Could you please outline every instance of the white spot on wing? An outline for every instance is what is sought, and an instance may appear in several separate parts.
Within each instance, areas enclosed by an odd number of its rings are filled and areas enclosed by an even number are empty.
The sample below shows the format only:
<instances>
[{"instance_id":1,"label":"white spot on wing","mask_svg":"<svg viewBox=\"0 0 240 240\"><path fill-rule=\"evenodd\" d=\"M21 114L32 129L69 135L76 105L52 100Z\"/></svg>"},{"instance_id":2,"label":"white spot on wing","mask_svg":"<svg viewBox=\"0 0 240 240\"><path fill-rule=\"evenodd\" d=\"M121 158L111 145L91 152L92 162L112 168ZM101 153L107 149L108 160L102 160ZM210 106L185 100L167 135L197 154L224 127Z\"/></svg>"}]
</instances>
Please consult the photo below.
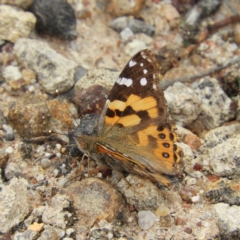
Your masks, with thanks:
<instances>
[{"instance_id":1,"label":"white spot on wing","mask_svg":"<svg viewBox=\"0 0 240 240\"><path fill-rule=\"evenodd\" d=\"M146 59L146 54L145 56L144 51L142 51L141 54L144 59Z\"/></svg>"},{"instance_id":2,"label":"white spot on wing","mask_svg":"<svg viewBox=\"0 0 240 240\"><path fill-rule=\"evenodd\" d=\"M142 63L140 63L141 68L144 64Z\"/></svg>"},{"instance_id":3,"label":"white spot on wing","mask_svg":"<svg viewBox=\"0 0 240 240\"><path fill-rule=\"evenodd\" d=\"M117 79L117 83L120 85L124 85L128 87L132 85L133 82L132 79L128 78L130 79L126 78L122 77L124 78L119 78Z\"/></svg>"},{"instance_id":4,"label":"white spot on wing","mask_svg":"<svg viewBox=\"0 0 240 240\"><path fill-rule=\"evenodd\" d=\"M153 73L153 79L157 78L156 77L155 73L154 75Z\"/></svg>"},{"instance_id":5,"label":"white spot on wing","mask_svg":"<svg viewBox=\"0 0 240 240\"><path fill-rule=\"evenodd\" d=\"M147 69L144 69L143 72L145 74L148 72Z\"/></svg>"},{"instance_id":6,"label":"white spot on wing","mask_svg":"<svg viewBox=\"0 0 240 240\"><path fill-rule=\"evenodd\" d=\"M153 85L153 89L157 90L155 89L157 89L155 82Z\"/></svg>"},{"instance_id":7,"label":"white spot on wing","mask_svg":"<svg viewBox=\"0 0 240 240\"><path fill-rule=\"evenodd\" d=\"M130 60L129 63L129 67L134 67L132 66L136 65L136 62L132 60Z\"/></svg>"},{"instance_id":8,"label":"white spot on wing","mask_svg":"<svg viewBox=\"0 0 240 240\"><path fill-rule=\"evenodd\" d=\"M144 86L147 84L147 79L145 78L141 78L140 83L143 87Z\"/></svg>"}]
</instances>

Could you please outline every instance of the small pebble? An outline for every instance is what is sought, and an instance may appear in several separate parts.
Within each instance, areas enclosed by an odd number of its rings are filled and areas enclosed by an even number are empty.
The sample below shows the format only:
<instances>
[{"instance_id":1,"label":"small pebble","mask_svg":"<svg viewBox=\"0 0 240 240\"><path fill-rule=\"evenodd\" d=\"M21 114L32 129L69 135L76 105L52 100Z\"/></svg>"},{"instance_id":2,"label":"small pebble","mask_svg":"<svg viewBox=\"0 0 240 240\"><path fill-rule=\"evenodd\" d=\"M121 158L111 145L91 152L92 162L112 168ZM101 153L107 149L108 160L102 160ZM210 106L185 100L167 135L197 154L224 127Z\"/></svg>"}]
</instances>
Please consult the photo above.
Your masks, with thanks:
<instances>
[{"instance_id":1,"label":"small pebble","mask_svg":"<svg viewBox=\"0 0 240 240\"><path fill-rule=\"evenodd\" d=\"M8 147L6 150L6 153L10 154L13 153L13 148L12 147Z\"/></svg>"},{"instance_id":2,"label":"small pebble","mask_svg":"<svg viewBox=\"0 0 240 240\"><path fill-rule=\"evenodd\" d=\"M32 230L33 231L38 232L42 231L44 224L45 223L40 223L34 222L34 223L28 226L28 230Z\"/></svg>"},{"instance_id":3,"label":"small pebble","mask_svg":"<svg viewBox=\"0 0 240 240\"><path fill-rule=\"evenodd\" d=\"M56 169L53 171L54 177L57 177L59 173L59 171L60 170Z\"/></svg>"},{"instance_id":4,"label":"small pebble","mask_svg":"<svg viewBox=\"0 0 240 240\"><path fill-rule=\"evenodd\" d=\"M184 230L184 232L185 232L189 234L193 233L192 232L192 229L190 227L186 227Z\"/></svg>"},{"instance_id":5,"label":"small pebble","mask_svg":"<svg viewBox=\"0 0 240 240\"><path fill-rule=\"evenodd\" d=\"M133 34L133 33L131 29L127 27L123 29L120 33L121 38L123 42L129 41L127 40L134 35Z\"/></svg>"},{"instance_id":6,"label":"small pebble","mask_svg":"<svg viewBox=\"0 0 240 240\"><path fill-rule=\"evenodd\" d=\"M62 145L60 144L56 144L56 148L60 150L62 147Z\"/></svg>"},{"instance_id":7,"label":"small pebble","mask_svg":"<svg viewBox=\"0 0 240 240\"><path fill-rule=\"evenodd\" d=\"M134 39L134 40L130 42L127 44L126 45L124 49L125 53L129 55L129 56L133 56L134 55L138 52L142 50L147 48L146 43L138 39Z\"/></svg>"},{"instance_id":8,"label":"small pebble","mask_svg":"<svg viewBox=\"0 0 240 240\"><path fill-rule=\"evenodd\" d=\"M156 216L150 211L142 211L138 212L138 223L141 229L146 230L151 228L154 224L156 220Z\"/></svg>"},{"instance_id":9,"label":"small pebble","mask_svg":"<svg viewBox=\"0 0 240 240\"><path fill-rule=\"evenodd\" d=\"M8 164L6 166L4 170L4 174L6 178L7 179L9 180L10 179L17 175L17 174L21 172L21 169L20 168L16 163L12 162L8 162Z\"/></svg>"},{"instance_id":10,"label":"small pebble","mask_svg":"<svg viewBox=\"0 0 240 240\"><path fill-rule=\"evenodd\" d=\"M192 199L191 197L192 203L196 203L199 202L200 198L200 196L199 195L195 195L197 196L193 196Z\"/></svg>"},{"instance_id":11,"label":"small pebble","mask_svg":"<svg viewBox=\"0 0 240 240\"><path fill-rule=\"evenodd\" d=\"M98 178L102 178L102 173L100 171L97 175Z\"/></svg>"},{"instance_id":12,"label":"small pebble","mask_svg":"<svg viewBox=\"0 0 240 240\"><path fill-rule=\"evenodd\" d=\"M66 233L68 236L74 233L76 231L72 228L68 228L66 231Z\"/></svg>"},{"instance_id":13,"label":"small pebble","mask_svg":"<svg viewBox=\"0 0 240 240\"><path fill-rule=\"evenodd\" d=\"M170 209L166 207L166 206L162 204L163 205L159 206L155 212L156 215L160 217L161 217L165 216L170 215Z\"/></svg>"},{"instance_id":14,"label":"small pebble","mask_svg":"<svg viewBox=\"0 0 240 240\"><path fill-rule=\"evenodd\" d=\"M12 127L10 125L4 124L2 126L3 130L4 129L6 133L5 138L7 139L5 140L12 141L15 139L15 138Z\"/></svg>"},{"instance_id":15,"label":"small pebble","mask_svg":"<svg viewBox=\"0 0 240 240\"><path fill-rule=\"evenodd\" d=\"M42 158L41 161L41 165L44 169L48 168L51 164L51 160L50 160L47 158Z\"/></svg>"},{"instance_id":16,"label":"small pebble","mask_svg":"<svg viewBox=\"0 0 240 240\"><path fill-rule=\"evenodd\" d=\"M69 180L70 179L68 179L64 177L65 178L61 178L58 182L57 185L61 187L65 185Z\"/></svg>"},{"instance_id":17,"label":"small pebble","mask_svg":"<svg viewBox=\"0 0 240 240\"><path fill-rule=\"evenodd\" d=\"M34 92L35 88L32 84L31 86L28 87L28 91L30 92Z\"/></svg>"},{"instance_id":18,"label":"small pebble","mask_svg":"<svg viewBox=\"0 0 240 240\"><path fill-rule=\"evenodd\" d=\"M48 157L46 158L51 157L52 153L50 153L46 152L45 155L45 157Z\"/></svg>"}]
</instances>

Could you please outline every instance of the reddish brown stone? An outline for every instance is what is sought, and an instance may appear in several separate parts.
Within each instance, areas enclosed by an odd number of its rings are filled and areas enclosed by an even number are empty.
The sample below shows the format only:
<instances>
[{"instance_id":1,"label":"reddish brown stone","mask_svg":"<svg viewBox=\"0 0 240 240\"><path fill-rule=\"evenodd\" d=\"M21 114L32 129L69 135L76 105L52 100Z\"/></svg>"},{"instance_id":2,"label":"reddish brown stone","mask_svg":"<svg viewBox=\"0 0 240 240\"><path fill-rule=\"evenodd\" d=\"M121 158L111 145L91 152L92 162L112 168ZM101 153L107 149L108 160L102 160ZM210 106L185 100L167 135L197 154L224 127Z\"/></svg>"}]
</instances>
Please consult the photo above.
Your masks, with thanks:
<instances>
[{"instance_id":1,"label":"reddish brown stone","mask_svg":"<svg viewBox=\"0 0 240 240\"><path fill-rule=\"evenodd\" d=\"M199 138L200 137L195 136L197 135L187 134L189 135L185 135L183 141L185 143L189 146L190 146L192 150L199 150L199 149L201 146L201 142Z\"/></svg>"}]
</instances>

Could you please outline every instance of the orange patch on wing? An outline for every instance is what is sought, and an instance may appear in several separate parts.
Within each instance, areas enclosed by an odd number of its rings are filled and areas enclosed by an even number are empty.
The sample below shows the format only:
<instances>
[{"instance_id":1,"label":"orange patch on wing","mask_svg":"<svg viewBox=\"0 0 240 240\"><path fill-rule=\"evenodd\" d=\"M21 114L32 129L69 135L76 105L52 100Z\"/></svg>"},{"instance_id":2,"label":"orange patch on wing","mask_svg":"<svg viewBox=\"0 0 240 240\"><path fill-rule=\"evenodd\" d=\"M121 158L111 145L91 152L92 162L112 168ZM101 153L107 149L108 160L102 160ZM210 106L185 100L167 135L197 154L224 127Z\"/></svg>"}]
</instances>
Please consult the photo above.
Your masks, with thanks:
<instances>
[{"instance_id":1,"label":"orange patch on wing","mask_svg":"<svg viewBox=\"0 0 240 240\"><path fill-rule=\"evenodd\" d=\"M134 109L132 110L138 111L142 111L147 110L153 108L157 106L157 102L156 99L150 96L151 97L148 97L141 99L138 101L131 104L129 105Z\"/></svg>"},{"instance_id":2,"label":"orange patch on wing","mask_svg":"<svg viewBox=\"0 0 240 240\"><path fill-rule=\"evenodd\" d=\"M140 100L142 99L138 96L137 95L131 94L128 98L126 104L128 106L139 101Z\"/></svg>"},{"instance_id":3,"label":"orange patch on wing","mask_svg":"<svg viewBox=\"0 0 240 240\"><path fill-rule=\"evenodd\" d=\"M110 102L108 106L108 108L114 111L116 110L123 111L126 107L127 104L125 104L127 103L119 100L115 100L111 102Z\"/></svg>"},{"instance_id":4,"label":"orange patch on wing","mask_svg":"<svg viewBox=\"0 0 240 240\"><path fill-rule=\"evenodd\" d=\"M126 102L124 102L119 100L115 100L111 102L110 102L108 106L109 109L113 111L115 115L114 117L110 117L106 116L105 119L105 123L109 125L114 125L119 119L118 115L117 117L115 113L116 110L123 111L126 107Z\"/></svg>"},{"instance_id":5,"label":"orange patch on wing","mask_svg":"<svg viewBox=\"0 0 240 240\"><path fill-rule=\"evenodd\" d=\"M117 123L121 124L125 127L129 127L138 125L141 121L141 118L138 116L134 114L120 118L118 122Z\"/></svg>"},{"instance_id":6,"label":"orange patch on wing","mask_svg":"<svg viewBox=\"0 0 240 240\"><path fill-rule=\"evenodd\" d=\"M157 108L154 108L147 110L148 114L151 118L155 118L158 117L158 109Z\"/></svg>"},{"instance_id":7,"label":"orange patch on wing","mask_svg":"<svg viewBox=\"0 0 240 240\"><path fill-rule=\"evenodd\" d=\"M105 120L105 124L112 125L114 125L119 119L119 117L117 116L111 117L107 117L106 115Z\"/></svg>"},{"instance_id":8,"label":"orange patch on wing","mask_svg":"<svg viewBox=\"0 0 240 240\"><path fill-rule=\"evenodd\" d=\"M170 131L168 128L164 128L162 131L158 131L156 125L151 125L142 130L137 133L138 134L139 144L137 145L141 146L145 146L148 145L149 141L148 136L150 136L156 139L159 144L160 145L162 145L163 142L171 143L177 141L178 137L177 137L176 133L172 132L173 138L171 141L170 136ZM160 138L160 135L163 134L164 138ZM163 146L158 146L162 148Z\"/></svg>"},{"instance_id":9,"label":"orange patch on wing","mask_svg":"<svg viewBox=\"0 0 240 240\"><path fill-rule=\"evenodd\" d=\"M155 125L151 126L149 126L146 128L142 130L137 133L138 134L139 144L137 145L141 146L145 146L148 145L149 140L148 137L149 136L153 137L157 139L158 137L158 135L157 126Z\"/></svg>"}]
</instances>

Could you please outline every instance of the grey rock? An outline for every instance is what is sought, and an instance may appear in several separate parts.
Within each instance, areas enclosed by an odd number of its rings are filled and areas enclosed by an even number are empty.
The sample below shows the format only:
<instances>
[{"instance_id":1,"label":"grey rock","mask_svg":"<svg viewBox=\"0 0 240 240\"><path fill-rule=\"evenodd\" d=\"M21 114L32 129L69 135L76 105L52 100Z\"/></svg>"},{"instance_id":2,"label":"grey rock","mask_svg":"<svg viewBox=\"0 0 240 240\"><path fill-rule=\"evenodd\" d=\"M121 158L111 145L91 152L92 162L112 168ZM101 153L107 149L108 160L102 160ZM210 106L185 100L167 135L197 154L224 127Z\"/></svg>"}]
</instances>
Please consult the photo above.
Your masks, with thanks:
<instances>
[{"instance_id":1,"label":"grey rock","mask_svg":"<svg viewBox=\"0 0 240 240\"><path fill-rule=\"evenodd\" d=\"M6 135L5 136L6 140L11 141L13 141L15 138L13 130L11 126L6 124L3 124L2 127L6 132Z\"/></svg>"},{"instance_id":2,"label":"grey rock","mask_svg":"<svg viewBox=\"0 0 240 240\"><path fill-rule=\"evenodd\" d=\"M46 92L54 95L57 89L60 92L64 92L70 89L74 84L74 77L75 69L78 65L76 63L64 57L48 46L47 44L37 40L23 39L19 39L16 43L14 47L15 54L17 55L18 59L22 65L35 71L40 84Z\"/></svg>"},{"instance_id":3,"label":"grey rock","mask_svg":"<svg viewBox=\"0 0 240 240\"><path fill-rule=\"evenodd\" d=\"M69 208L69 206L70 202L68 196L58 194L53 197L52 201L51 206L41 206L34 209L29 217L24 222L28 225L35 221L40 217L41 217L43 223L48 225L48 224L59 229L60 229L58 234L63 234L61 233L62 231L61 230L65 229L68 223L69 222L65 219L69 219L71 216L71 212L70 214L67 210L63 210Z\"/></svg>"},{"instance_id":4,"label":"grey rock","mask_svg":"<svg viewBox=\"0 0 240 240\"><path fill-rule=\"evenodd\" d=\"M207 114L207 115L212 117L214 126L217 127L221 125L234 117L234 113L231 109L231 105L232 101L224 92L216 79L207 77L201 80L195 90L201 102L201 112Z\"/></svg>"},{"instance_id":5,"label":"grey rock","mask_svg":"<svg viewBox=\"0 0 240 240\"><path fill-rule=\"evenodd\" d=\"M128 25L128 27L133 31L131 32L138 33L143 33L149 36L152 36L154 34L155 30L156 29L152 26L148 24L143 21L136 19L130 19Z\"/></svg>"},{"instance_id":6,"label":"grey rock","mask_svg":"<svg viewBox=\"0 0 240 240\"><path fill-rule=\"evenodd\" d=\"M0 25L0 40L6 40L14 43L20 38L28 37L30 33L34 28L36 21L36 19L32 13L26 12L23 11L10 6L4 5L0 5L0 20L1 18Z\"/></svg>"},{"instance_id":7,"label":"grey rock","mask_svg":"<svg viewBox=\"0 0 240 240\"><path fill-rule=\"evenodd\" d=\"M204 139L204 143L203 147L208 148L213 148L220 144L224 144L228 139L237 139L239 138L240 128L240 124L231 124L233 125L223 126L219 127L212 130L207 133Z\"/></svg>"},{"instance_id":8,"label":"grey rock","mask_svg":"<svg viewBox=\"0 0 240 240\"><path fill-rule=\"evenodd\" d=\"M48 225L44 227L44 231L42 232L40 238L39 236L38 240L50 240L48 239L54 240L58 240L61 238L58 235L58 234L55 228L51 226L48 226Z\"/></svg>"},{"instance_id":9,"label":"grey rock","mask_svg":"<svg viewBox=\"0 0 240 240\"><path fill-rule=\"evenodd\" d=\"M128 27L127 27L123 29L120 33L121 38L123 42L129 41L128 40L129 38L133 36L133 34L132 30Z\"/></svg>"},{"instance_id":10,"label":"grey rock","mask_svg":"<svg viewBox=\"0 0 240 240\"><path fill-rule=\"evenodd\" d=\"M238 206L231 206L231 207L227 204L223 203L219 203L214 205L214 207L216 219L217 224L220 230L221 235L221 239L230 239L235 240L239 239L240 235L240 207Z\"/></svg>"},{"instance_id":11,"label":"grey rock","mask_svg":"<svg viewBox=\"0 0 240 240\"><path fill-rule=\"evenodd\" d=\"M143 33L149 36L151 36L154 34L155 30L156 29L152 26L141 20L130 17L123 16L121 17L116 18L108 24L113 29L118 32L122 32L125 28L129 28L133 33Z\"/></svg>"},{"instance_id":12,"label":"grey rock","mask_svg":"<svg viewBox=\"0 0 240 240\"><path fill-rule=\"evenodd\" d=\"M236 125L224 126L220 127L212 130L206 135L204 143L201 148L201 153L196 159L197 161L202 162L203 166L207 169L211 171L218 176L232 176L240 173L240 154L239 150L240 146L240 140L239 136L240 128L240 124L234 124Z\"/></svg>"},{"instance_id":13,"label":"grey rock","mask_svg":"<svg viewBox=\"0 0 240 240\"><path fill-rule=\"evenodd\" d=\"M135 176L130 174L126 177L126 181L123 177L121 180L117 185L118 190L122 193L128 203L135 206L134 207L138 210L154 210L161 204L163 200L161 195L161 191L149 180Z\"/></svg>"},{"instance_id":14,"label":"grey rock","mask_svg":"<svg viewBox=\"0 0 240 240\"><path fill-rule=\"evenodd\" d=\"M29 213L30 209L27 194L28 196L27 185L28 185L26 180L22 179L13 178L10 182L10 184L8 185L0 184L1 186L0 197L0 232L4 233L8 232L11 228L17 225L24 220Z\"/></svg>"},{"instance_id":15,"label":"grey rock","mask_svg":"<svg viewBox=\"0 0 240 240\"><path fill-rule=\"evenodd\" d=\"M14 176L18 176L21 172L21 169L20 168L16 163L12 162L8 162L7 166L5 167L4 172L5 176L8 180L14 177Z\"/></svg>"},{"instance_id":16,"label":"grey rock","mask_svg":"<svg viewBox=\"0 0 240 240\"><path fill-rule=\"evenodd\" d=\"M172 86L168 87L164 92L165 97L168 103L168 106L171 117L180 125L186 125L190 123L197 118L201 111L200 107L201 103L200 99L196 93L190 88L183 84L179 82L177 82Z\"/></svg>"},{"instance_id":17,"label":"grey rock","mask_svg":"<svg viewBox=\"0 0 240 240\"><path fill-rule=\"evenodd\" d=\"M31 230L27 230L23 232L17 232L14 236L14 240L34 240L38 239L38 238L40 234L38 232Z\"/></svg>"},{"instance_id":18,"label":"grey rock","mask_svg":"<svg viewBox=\"0 0 240 240\"><path fill-rule=\"evenodd\" d=\"M5 79L7 82L13 80L18 80L22 78L23 77L22 74L17 66L8 65L10 66L6 66L3 70L3 75Z\"/></svg>"},{"instance_id":19,"label":"grey rock","mask_svg":"<svg viewBox=\"0 0 240 240\"><path fill-rule=\"evenodd\" d=\"M109 27L110 27L115 30L115 31L120 32L125 28L128 26L128 17L124 16L116 18L109 23Z\"/></svg>"},{"instance_id":20,"label":"grey rock","mask_svg":"<svg viewBox=\"0 0 240 240\"><path fill-rule=\"evenodd\" d=\"M76 19L74 11L70 4L65 0L35 0L29 9L37 18L36 29L39 33L42 33L56 36L60 38L68 40L69 39L73 39L77 37L76 24Z\"/></svg>"}]
</instances>

